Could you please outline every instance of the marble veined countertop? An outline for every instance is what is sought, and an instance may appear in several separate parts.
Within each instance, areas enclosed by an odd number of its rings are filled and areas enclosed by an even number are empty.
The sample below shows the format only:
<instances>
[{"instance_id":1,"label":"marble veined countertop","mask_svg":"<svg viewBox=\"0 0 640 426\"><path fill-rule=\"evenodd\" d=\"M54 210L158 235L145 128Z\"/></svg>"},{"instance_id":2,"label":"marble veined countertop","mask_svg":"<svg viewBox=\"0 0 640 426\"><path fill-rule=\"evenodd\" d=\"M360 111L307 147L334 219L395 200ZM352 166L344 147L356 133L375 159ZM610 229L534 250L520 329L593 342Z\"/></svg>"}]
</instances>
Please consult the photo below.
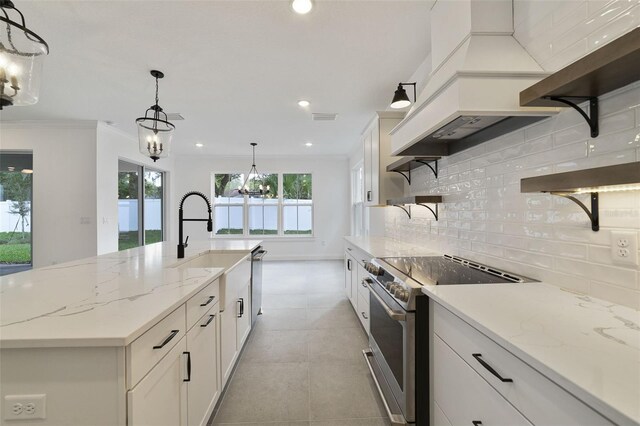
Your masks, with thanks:
<instances>
[{"instance_id":1,"label":"marble veined countertop","mask_svg":"<svg viewBox=\"0 0 640 426\"><path fill-rule=\"evenodd\" d=\"M619 425L640 424L640 311L581 294L569 292L553 285L541 283L450 286L424 286L423 292L544 375Z\"/></svg>"},{"instance_id":2,"label":"marble veined countertop","mask_svg":"<svg viewBox=\"0 0 640 426\"><path fill-rule=\"evenodd\" d=\"M640 311L588 296L571 292L550 284L539 282L509 285L501 284L425 286L423 292L545 376L614 422L620 425L640 425ZM382 237L345 237L348 241L374 257L430 255L425 249Z\"/></svg>"},{"instance_id":3,"label":"marble veined countertop","mask_svg":"<svg viewBox=\"0 0 640 426\"><path fill-rule=\"evenodd\" d=\"M0 277L0 348L107 346L126 346L154 324L225 272L223 268L177 268L171 267L211 250L224 250L244 252L248 255L252 249L260 245L261 240L213 240L189 242L184 259L177 259L175 242L165 242Z\"/></svg>"}]
</instances>

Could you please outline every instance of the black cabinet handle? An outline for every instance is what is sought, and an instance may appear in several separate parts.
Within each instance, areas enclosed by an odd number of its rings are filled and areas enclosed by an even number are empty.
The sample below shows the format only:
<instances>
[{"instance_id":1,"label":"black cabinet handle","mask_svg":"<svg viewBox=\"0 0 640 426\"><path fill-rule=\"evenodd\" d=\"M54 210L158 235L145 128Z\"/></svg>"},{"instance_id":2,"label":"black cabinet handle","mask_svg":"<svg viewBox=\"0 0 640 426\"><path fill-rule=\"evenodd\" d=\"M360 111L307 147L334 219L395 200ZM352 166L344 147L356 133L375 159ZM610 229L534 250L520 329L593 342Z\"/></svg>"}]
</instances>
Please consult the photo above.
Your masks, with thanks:
<instances>
[{"instance_id":1,"label":"black cabinet handle","mask_svg":"<svg viewBox=\"0 0 640 426\"><path fill-rule=\"evenodd\" d=\"M473 422L472 420L472 425L475 426L480 426L482 425L482 421L474 420Z\"/></svg>"},{"instance_id":2,"label":"black cabinet handle","mask_svg":"<svg viewBox=\"0 0 640 426\"><path fill-rule=\"evenodd\" d=\"M190 382L191 378L191 359L190 352L186 351L182 353L186 355L187 355L187 378L182 380L185 382Z\"/></svg>"},{"instance_id":3,"label":"black cabinet handle","mask_svg":"<svg viewBox=\"0 0 640 426\"><path fill-rule=\"evenodd\" d=\"M172 330L168 337L161 343L159 345L153 346L153 349L160 349L164 347L167 344L179 333L179 330Z\"/></svg>"},{"instance_id":4,"label":"black cabinet handle","mask_svg":"<svg viewBox=\"0 0 640 426\"><path fill-rule=\"evenodd\" d=\"M209 296L206 302L205 302L199 305L202 307L209 305L215 298L215 296Z\"/></svg>"},{"instance_id":5,"label":"black cabinet handle","mask_svg":"<svg viewBox=\"0 0 640 426\"><path fill-rule=\"evenodd\" d=\"M509 378L503 378L500 374L481 358L483 354L477 353L471 355L481 364L481 365L502 382L513 382L513 380Z\"/></svg>"},{"instance_id":6,"label":"black cabinet handle","mask_svg":"<svg viewBox=\"0 0 640 426\"><path fill-rule=\"evenodd\" d=\"M244 299L242 298L240 298L240 304L241 302L240 308L241 306L240 316L242 317L244 314Z\"/></svg>"},{"instance_id":7,"label":"black cabinet handle","mask_svg":"<svg viewBox=\"0 0 640 426\"><path fill-rule=\"evenodd\" d=\"M201 327L206 327L212 322L215 317L215 315L209 315L209 318L205 324L201 324Z\"/></svg>"},{"instance_id":8,"label":"black cabinet handle","mask_svg":"<svg viewBox=\"0 0 640 426\"><path fill-rule=\"evenodd\" d=\"M372 201L372 191L367 191L367 197L366 197L368 202Z\"/></svg>"},{"instance_id":9,"label":"black cabinet handle","mask_svg":"<svg viewBox=\"0 0 640 426\"><path fill-rule=\"evenodd\" d=\"M365 312L361 312L361 314L364 319L368 319L368 318L365 314Z\"/></svg>"},{"instance_id":10,"label":"black cabinet handle","mask_svg":"<svg viewBox=\"0 0 640 426\"><path fill-rule=\"evenodd\" d=\"M350 272L352 269L351 264L351 260L349 259L347 259L347 268Z\"/></svg>"}]
</instances>

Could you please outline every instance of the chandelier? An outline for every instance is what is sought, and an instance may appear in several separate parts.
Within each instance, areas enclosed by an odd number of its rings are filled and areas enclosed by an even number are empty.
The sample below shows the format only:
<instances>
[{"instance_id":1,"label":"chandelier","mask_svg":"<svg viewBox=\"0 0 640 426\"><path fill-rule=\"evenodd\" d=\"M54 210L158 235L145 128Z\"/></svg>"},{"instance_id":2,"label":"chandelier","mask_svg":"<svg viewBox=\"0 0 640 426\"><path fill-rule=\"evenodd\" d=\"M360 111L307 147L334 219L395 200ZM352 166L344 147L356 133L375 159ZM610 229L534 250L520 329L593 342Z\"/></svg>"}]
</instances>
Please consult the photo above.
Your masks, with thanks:
<instances>
[{"instance_id":1,"label":"chandelier","mask_svg":"<svg viewBox=\"0 0 640 426\"><path fill-rule=\"evenodd\" d=\"M252 166L242 186L238 187L238 192L243 195L247 195L253 197L263 197L270 193L270 186L268 185L264 186L262 182L257 182L260 175L257 170L255 162L255 148L257 145L257 143L249 143L252 147L253 151L253 159Z\"/></svg>"},{"instance_id":2,"label":"chandelier","mask_svg":"<svg viewBox=\"0 0 640 426\"><path fill-rule=\"evenodd\" d=\"M26 27L24 15L18 10L10 0L0 0L0 26L4 26L4 31L0 27L0 110L8 106L16 106L31 105L37 103L38 99L43 58L49 53L48 44L34 32ZM10 13L19 16L19 20L11 20Z\"/></svg>"},{"instance_id":3,"label":"chandelier","mask_svg":"<svg viewBox=\"0 0 640 426\"><path fill-rule=\"evenodd\" d=\"M146 110L144 117L136 119L138 130L139 148L141 153L149 157L155 162L160 158L166 158L169 154L171 141L175 127L168 119L167 115L159 105L158 90L158 80L165 76L161 71L153 70L149 72L156 80L155 104Z\"/></svg>"}]
</instances>

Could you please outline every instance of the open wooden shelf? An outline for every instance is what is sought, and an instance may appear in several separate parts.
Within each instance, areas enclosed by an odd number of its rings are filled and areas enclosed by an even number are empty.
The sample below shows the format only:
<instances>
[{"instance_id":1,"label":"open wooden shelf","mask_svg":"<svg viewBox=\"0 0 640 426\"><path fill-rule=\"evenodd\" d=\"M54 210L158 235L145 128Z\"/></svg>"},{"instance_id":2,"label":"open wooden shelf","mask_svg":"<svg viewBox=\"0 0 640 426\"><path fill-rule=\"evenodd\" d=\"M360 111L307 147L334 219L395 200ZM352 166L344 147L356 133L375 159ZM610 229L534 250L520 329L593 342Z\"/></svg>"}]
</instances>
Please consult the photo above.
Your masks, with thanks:
<instances>
[{"instance_id":1,"label":"open wooden shelf","mask_svg":"<svg viewBox=\"0 0 640 426\"><path fill-rule=\"evenodd\" d=\"M632 83L640 79L640 28L637 28L600 48L526 89L520 93L520 106L566 106L559 102L549 99L549 97L561 97L565 98L578 97L597 97Z\"/></svg>"}]
</instances>

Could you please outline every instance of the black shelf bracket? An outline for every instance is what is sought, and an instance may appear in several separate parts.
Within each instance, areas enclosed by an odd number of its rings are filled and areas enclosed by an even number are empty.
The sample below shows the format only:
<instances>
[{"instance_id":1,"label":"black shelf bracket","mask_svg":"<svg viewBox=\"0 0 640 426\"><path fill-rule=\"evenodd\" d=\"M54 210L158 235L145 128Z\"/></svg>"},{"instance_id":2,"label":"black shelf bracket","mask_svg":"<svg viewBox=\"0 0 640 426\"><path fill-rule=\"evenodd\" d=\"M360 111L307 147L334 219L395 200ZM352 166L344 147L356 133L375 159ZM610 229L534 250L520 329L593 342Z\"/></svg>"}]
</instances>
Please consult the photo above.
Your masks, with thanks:
<instances>
[{"instance_id":1,"label":"black shelf bracket","mask_svg":"<svg viewBox=\"0 0 640 426\"><path fill-rule=\"evenodd\" d=\"M598 118L599 114L598 103L598 98L586 96L585 97L571 96L564 97L562 96L545 96L544 99L550 100L563 103L573 108L580 113L590 127L591 133L591 137L594 138L598 137L599 133L599 129ZM589 100L589 115L575 103L568 99L574 99Z\"/></svg>"},{"instance_id":2,"label":"black shelf bracket","mask_svg":"<svg viewBox=\"0 0 640 426\"><path fill-rule=\"evenodd\" d=\"M572 201L582 208L589 218L591 222L593 232L594 231L599 231L599 194L595 192L590 193L591 210L586 207L584 203L579 200L569 193L554 192L550 192L550 194L564 197Z\"/></svg>"},{"instance_id":3,"label":"black shelf bracket","mask_svg":"<svg viewBox=\"0 0 640 426\"><path fill-rule=\"evenodd\" d=\"M395 170L392 171L396 173L397 173L403 176L407 181L410 186L411 184L411 170L408 170L407 174L406 174L403 172Z\"/></svg>"},{"instance_id":4,"label":"black shelf bracket","mask_svg":"<svg viewBox=\"0 0 640 426\"><path fill-rule=\"evenodd\" d=\"M436 221L438 221L438 204L435 204L435 210L425 204L417 203L419 204L415 204L426 208L431 211L431 212L434 216ZM393 206L401 209L406 213L409 218L410 220L411 218L411 214L410 207L406 207L403 205L394 204Z\"/></svg>"},{"instance_id":5,"label":"black shelf bracket","mask_svg":"<svg viewBox=\"0 0 640 426\"><path fill-rule=\"evenodd\" d=\"M420 160L416 160L416 162L420 163L429 167L433 173L436 179L438 178L438 160L433 160L434 166L430 166L432 165L428 163L430 162Z\"/></svg>"}]
</instances>

